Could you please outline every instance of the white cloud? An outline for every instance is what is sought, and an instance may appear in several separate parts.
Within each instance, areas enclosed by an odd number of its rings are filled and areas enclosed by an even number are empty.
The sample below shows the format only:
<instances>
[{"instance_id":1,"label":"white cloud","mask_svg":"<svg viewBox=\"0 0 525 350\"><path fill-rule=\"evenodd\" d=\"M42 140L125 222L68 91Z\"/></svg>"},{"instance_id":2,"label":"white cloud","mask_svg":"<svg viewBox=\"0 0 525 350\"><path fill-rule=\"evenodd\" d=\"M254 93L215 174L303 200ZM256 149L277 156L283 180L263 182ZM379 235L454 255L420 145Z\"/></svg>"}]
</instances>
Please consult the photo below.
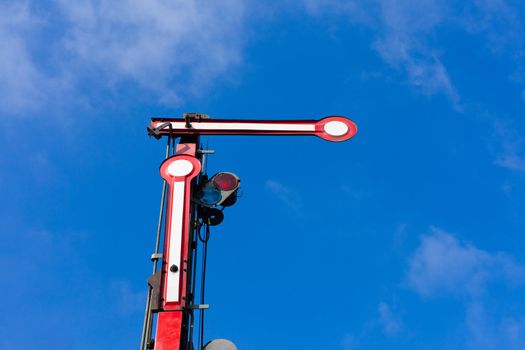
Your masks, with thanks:
<instances>
[{"instance_id":1,"label":"white cloud","mask_svg":"<svg viewBox=\"0 0 525 350\"><path fill-rule=\"evenodd\" d=\"M426 297L440 295L457 295L478 296L483 294L489 282L501 280L509 284L519 283L523 281L525 274L524 268L515 262L509 255L500 252L492 253L479 249L470 244L461 242L454 236L432 226L430 234L422 236L420 245L410 259L407 281L409 286L420 295Z\"/></svg>"},{"instance_id":2,"label":"white cloud","mask_svg":"<svg viewBox=\"0 0 525 350\"><path fill-rule=\"evenodd\" d=\"M462 242L452 235L436 228L431 228L431 232L421 238L421 243L410 259L407 279L409 287L422 297L437 297L454 296L464 302L465 314L464 327L466 331L463 341L466 348L479 350L490 349L503 349L516 350L525 348L525 318L519 315L519 311L509 311L505 305L513 301L498 298L490 293L490 287L502 283L508 287L515 287L523 282L525 275L524 267L516 262L507 254L500 252L493 253L477 248L471 244Z\"/></svg>"},{"instance_id":3,"label":"white cloud","mask_svg":"<svg viewBox=\"0 0 525 350\"><path fill-rule=\"evenodd\" d=\"M154 101L170 105L180 103L182 99L201 93L242 61L242 49L244 37L244 3L239 0L229 0L218 2L199 0L182 1L148 0L126 0L117 2L106 0L59 0L42 10L36 2L26 1L9 4L0 3L0 39L4 48L0 53L0 108L4 115L28 115L63 101L81 99L87 86L95 85L95 89L118 94L123 84L151 97Z\"/></svg>"},{"instance_id":4,"label":"white cloud","mask_svg":"<svg viewBox=\"0 0 525 350\"><path fill-rule=\"evenodd\" d=\"M343 14L350 17L352 21L360 23L371 24L375 22L376 18L375 14L377 13L379 2L376 0L348 0L344 1L338 0L303 0L305 6L308 13L316 16L324 15L328 10L330 13Z\"/></svg>"},{"instance_id":5,"label":"white cloud","mask_svg":"<svg viewBox=\"0 0 525 350\"><path fill-rule=\"evenodd\" d=\"M377 306L377 314L373 315L373 318L366 321L358 331L344 334L341 340L341 347L345 350L350 350L364 348L368 348L369 344L374 344L379 338L386 336L390 342L400 339L400 336L410 336L410 334L405 327L398 310L385 302L380 302Z\"/></svg>"},{"instance_id":6,"label":"white cloud","mask_svg":"<svg viewBox=\"0 0 525 350\"><path fill-rule=\"evenodd\" d=\"M521 350L525 348L525 318L518 316L510 316L496 317L489 312L489 307L490 303L484 303L475 301L468 304L466 312L465 323L469 336L466 343L469 348L479 350L499 349L514 350Z\"/></svg>"},{"instance_id":7,"label":"white cloud","mask_svg":"<svg viewBox=\"0 0 525 350\"><path fill-rule=\"evenodd\" d=\"M521 173L525 173L525 157L520 152L523 141L521 136L507 124L501 121L496 121L494 124L494 129L497 140L500 144L495 161L495 164L504 168Z\"/></svg>"},{"instance_id":8,"label":"white cloud","mask_svg":"<svg viewBox=\"0 0 525 350\"><path fill-rule=\"evenodd\" d=\"M0 112L18 115L27 112L33 112L46 98L45 90L51 86L51 81L40 70L35 64L29 50L28 36L41 24L31 15L28 3L24 2L0 3L0 41L2 45L0 52Z\"/></svg>"},{"instance_id":9,"label":"white cloud","mask_svg":"<svg viewBox=\"0 0 525 350\"><path fill-rule=\"evenodd\" d=\"M112 282L111 289L113 295L113 299L116 301L115 304L117 310L121 315L128 316L132 315L139 312L143 311L146 300L147 295L146 288L138 291L133 290L130 283L127 281L120 280Z\"/></svg>"},{"instance_id":10,"label":"white cloud","mask_svg":"<svg viewBox=\"0 0 525 350\"><path fill-rule=\"evenodd\" d=\"M64 17L69 23L70 29L64 39L66 49L72 54L78 65L86 64L105 73L111 82L130 81L137 83L141 87L154 92L166 103L176 103L185 93L196 93L199 89L207 87L213 80L241 61L242 34L243 18L243 3L238 0L215 2L196 0L191 1L181 0L170 1L160 0L127 0L118 2L107 0L94 1L90 0L67 1L63 0L59 5Z\"/></svg>"},{"instance_id":11,"label":"white cloud","mask_svg":"<svg viewBox=\"0 0 525 350\"><path fill-rule=\"evenodd\" d=\"M509 254L501 252L490 252L460 240L453 235L435 227L431 227L429 233L421 237L421 242L409 258L407 274L404 279L405 285L428 303L434 302L441 298L454 298L463 305L464 321L452 326L461 337L452 336L451 341L455 343L454 348L474 349L478 350L499 349L517 350L525 348L525 316L520 314L521 309L513 310L522 300L505 299L507 295L512 296L515 290L525 282L525 267L514 260ZM413 337L414 331L410 324L405 324L397 307L383 301L377 304L377 317L365 325L357 338L353 333L343 339L342 349L357 349L361 343L368 343L372 338L377 340L378 334L374 331L379 330L392 341L407 341Z\"/></svg>"},{"instance_id":12,"label":"white cloud","mask_svg":"<svg viewBox=\"0 0 525 350\"><path fill-rule=\"evenodd\" d=\"M429 42L428 36L446 20L446 3L434 0L415 1L406 0L402 1L382 1L381 14L382 21L381 28L382 35L373 45L385 62L394 67L405 71L409 82L426 94L443 93L448 96L455 106L459 107L459 96L440 57L439 53Z\"/></svg>"},{"instance_id":13,"label":"white cloud","mask_svg":"<svg viewBox=\"0 0 525 350\"><path fill-rule=\"evenodd\" d=\"M524 13L520 7L521 3L504 0L473 0L461 2L446 0L373 0L354 1L338 0L303 0L307 12L318 17L328 14L347 17L350 23L362 25L372 31L372 46L386 64L402 74L403 78L420 92L427 95L442 94L448 97L453 107L459 111L463 110L464 105L447 64L446 56L448 47L446 41L440 41L440 33L448 33L445 37L448 41L451 33L457 32L484 46L485 51L495 57L504 58L509 80L521 85L525 84L525 26ZM522 143L521 137L507 126L496 123L495 130L500 139L495 164L518 173L525 173L525 156L520 147Z\"/></svg>"},{"instance_id":14,"label":"white cloud","mask_svg":"<svg viewBox=\"0 0 525 350\"><path fill-rule=\"evenodd\" d=\"M445 20L447 12L447 6L446 2L431 0L414 1L410 0L394 1L395 0L380 1L374 0L362 2L351 2L332 0L305 0L306 8L311 14L318 15L328 11L347 16L353 22L363 24L373 29L377 36L372 46L388 65L405 73L409 83L413 85L425 94L443 93L449 97L455 107L460 108L460 99L447 70L441 59L439 50L433 48L429 41L429 37Z\"/></svg>"},{"instance_id":15,"label":"white cloud","mask_svg":"<svg viewBox=\"0 0 525 350\"><path fill-rule=\"evenodd\" d=\"M398 315L396 315L388 304L384 302L380 302L378 306L379 319L378 321L384 333L388 336L395 336L399 334L403 329L403 325L401 320Z\"/></svg>"},{"instance_id":16,"label":"white cloud","mask_svg":"<svg viewBox=\"0 0 525 350\"><path fill-rule=\"evenodd\" d=\"M354 335L349 333L344 335L341 341L341 343L342 349L347 350L353 350L358 349L360 348L360 344L358 338Z\"/></svg>"},{"instance_id":17,"label":"white cloud","mask_svg":"<svg viewBox=\"0 0 525 350\"><path fill-rule=\"evenodd\" d=\"M347 17L350 22L364 25L373 30L375 40L372 46L389 66L403 73L408 82L424 94L445 94L456 109L462 110L461 99L444 61L445 48L436 41L437 33L444 28L455 29L474 35L481 35L489 51L495 54L509 55L517 61L515 69L519 71L523 54L523 22L519 17L519 12L504 0L478 0L463 2L460 7L454 1L426 0L380 0L356 1L334 0L304 0L306 10L313 15L319 16L329 13Z\"/></svg>"},{"instance_id":18,"label":"white cloud","mask_svg":"<svg viewBox=\"0 0 525 350\"><path fill-rule=\"evenodd\" d=\"M483 35L486 40L486 48L495 54L505 54L519 60L523 59L523 43L524 31L523 22L520 16L521 11L513 6L512 2L505 0L473 0L473 5L468 12L464 12L460 22L466 30L471 33L479 33Z\"/></svg>"},{"instance_id":19,"label":"white cloud","mask_svg":"<svg viewBox=\"0 0 525 350\"><path fill-rule=\"evenodd\" d=\"M301 207L301 200L298 194L283 184L279 182L274 180L268 179L265 183L266 188L270 190L282 203L290 209L294 211L299 211Z\"/></svg>"}]
</instances>

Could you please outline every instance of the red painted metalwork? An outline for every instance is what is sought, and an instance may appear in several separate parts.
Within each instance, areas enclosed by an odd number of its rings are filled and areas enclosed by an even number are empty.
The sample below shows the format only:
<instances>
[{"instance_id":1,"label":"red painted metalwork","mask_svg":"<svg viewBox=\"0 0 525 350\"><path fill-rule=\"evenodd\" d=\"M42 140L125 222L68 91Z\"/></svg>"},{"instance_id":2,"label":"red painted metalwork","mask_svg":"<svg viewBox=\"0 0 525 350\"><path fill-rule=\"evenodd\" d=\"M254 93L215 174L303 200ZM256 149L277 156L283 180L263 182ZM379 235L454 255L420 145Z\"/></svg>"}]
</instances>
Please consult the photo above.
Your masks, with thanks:
<instances>
[{"instance_id":1,"label":"red painted metalwork","mask_svg":"<svg viewBox=\"0 0 525 350\"><path fill-rule=\"evenodd\" d=\"M327 117L320 120L315 124L316 132L316 136L317 136L326 140L335 142L339 142L347 140L353 137L357 132L357 126L354 122L349 119L345 117L339 116L330 116L332 117ZM341 122L345 124L348 128L347 132L341 135L332 135L326 132L325 127L329 122Z\"/></svg>"},{"instance_id":2,"label":"red painted metalwork","mask_svg":"<svg viewBox=\"0 0 525 350\"><path fill-rule=\"evenodd\" d=\"M196 144L192 143L181 143L176 146L176 153L177 155L181 155L185 154L186 155L193 156L193 158L196 154Z\"/></svg>"},{"instance_id":3,"label":"red painted metalwork","mask_svg":"<svg viewBox=\"0 0 525 350\"><path fill-rule=\"evenodd\" d=\"M319 137L329 141L338 142L347 140L353 137L357 131L357 125L351 120L342 116L331 116L318 120L250 120L228 119L201 119L188 121L182 118L153 118L148 128L151 130L161 128L158 131L159 135L169 135L170 132L176 135L278 135L299 136L310 135Z\"/></svg>"},{"instance_id":4,"label":"red painted metalwork","mask_svg":"<svg viewBox=\"0 0 525 350\"><path fill-rule=\"evenodd\" d=\"M183 313L183 309L186 303L186 294L188 254L190 235L191 207L191 180L200 173L201 167L199 160L195 158L196 148L194 144L185 144L178 147L178 154L165 160L160 166L160 174L166 181L168 185L168 193L164 241L161 290L162 290L161 310L158 317L155 345L155 350L179 350ZM172 246L179 246L180 252L170 250ZM180 243L170 241L175 239L180 239ZM174 279L176 288L172 286ZM176 259L177 255L181 259Z\"/></svg>"},{"instance_id":5,"label":"red painted metalwork","mask_svg":"<svg viewBox=\"0 0 525 350\"><path fill-rule=\"evenodd\" d=\"M156 336L155 345L155 350L180 350L181 335L182 319L183 315L180 311L178 312L160 312L158 315Z\"/></svg>"},{"instance_id":6,"label":"red painted metalwork","mask_svg":"<svg viewBox=\"0 0 525 350\"><path fill-rule=\"evenodd\" d=\"M158 315L155 342L155 350L187 350L184 344L186 336L192 341L191 337L182 333L186 318L183 310L186 305L187 276L191 222L192 218L191 187L192 179L198 175L201 169L201 164L197 157L197 145L191 141L181 142L176 149L178 154L169 158L161 164L160 173L168 185L168 196L166 210L161 286L161 301ZM163 136L182 136L185 141L198 139L198 135L287 135L291 136L312 135L329 141L338 142L352 138L357 133L357 126L352 120L341 116L332 116L317 120L250 120L228 119L211 119L191 113L184 118L153 118L148 127L149 134L159 138Z\"/></svg>"}]
</instances>

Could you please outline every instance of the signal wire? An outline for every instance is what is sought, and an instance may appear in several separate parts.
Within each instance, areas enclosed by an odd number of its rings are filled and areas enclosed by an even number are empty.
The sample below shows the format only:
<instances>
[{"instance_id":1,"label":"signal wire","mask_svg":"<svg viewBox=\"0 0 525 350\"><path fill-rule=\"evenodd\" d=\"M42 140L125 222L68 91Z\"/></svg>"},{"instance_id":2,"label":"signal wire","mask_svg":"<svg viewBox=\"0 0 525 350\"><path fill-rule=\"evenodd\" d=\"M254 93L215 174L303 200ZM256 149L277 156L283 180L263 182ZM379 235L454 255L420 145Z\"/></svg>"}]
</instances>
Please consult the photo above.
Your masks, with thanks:
<instances>
[{"instance_id":1,"label":"signal wire","mask_svg":"<svg viewBox=\"0 0 525 350\"><path fill-rule=\"evenodd\" d=\"M202 224L200 221L197 220L195 221L196 225L194 231L193 237L194 247L192 253L191 284L190 289L190 293L192 297L191 302L194 303L195 294L196 286L196 275L197 267L198 261L197 263L198 251L198 238L200 235ZM193 308L189 314L190 320L189 335L188 339L191 345L193 341L193 332L194 330L195 316ZM192 344L190 348L190 349L194 349L193 348Z\"/></svg>"},{"instance_id":2,"label":"signal wire","mask_svg":"<svg viewBox=\"0 0 525 350\"><path fill-rule=\"evenodd\" d=\"M205 237L203 238L200 233L200 229L198 233L199 239L203 244L202 263L201 286L200 304L203 305L205 301L205 291L206 269L207 259L208 243L210 236L210 227L209 222L205 224ZM204 309L200 310L199 335L199 350L202 350L204 345Z\"/></svg>"}]
</instances>

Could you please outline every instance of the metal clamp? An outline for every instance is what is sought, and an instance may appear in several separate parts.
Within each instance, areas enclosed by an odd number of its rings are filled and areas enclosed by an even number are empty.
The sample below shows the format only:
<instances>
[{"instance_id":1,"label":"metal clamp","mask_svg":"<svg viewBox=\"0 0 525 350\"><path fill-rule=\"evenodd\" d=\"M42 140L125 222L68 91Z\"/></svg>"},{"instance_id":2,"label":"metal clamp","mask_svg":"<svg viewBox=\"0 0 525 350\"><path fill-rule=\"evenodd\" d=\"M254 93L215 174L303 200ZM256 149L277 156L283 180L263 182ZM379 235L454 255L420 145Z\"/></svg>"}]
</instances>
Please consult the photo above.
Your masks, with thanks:
<instances>
[{"instance_id":1,"label":"metal clamp","mask_svg":"<svg viewBox=\"0 0 525 350\"><path fill-rule=\"evenodd\" d=\"M200 149L196 151L198 152L196 153L201 154L215 154L215 150L206 150Z\"/></svg>"},{"instance_id":2,"label":"metal clamp","mask_svg":"<svg viewBox=\"0 0 525 350\"><path fill-rule=\"evenodd\" d=\"M162 253L153 253L151 256L151 261L153 261L157 260L162 259L163 255Z\"/></svg>"},{"instance_id":3,"label":"metal clamp","mask_svg":"<svg viewBox=\"0 0 525 350\"><path fill-rule=\"evenodd\" d=\"M169 122L167 122L162 124L157 127L153 127L149 126L147 127L148 135L155 137L156 139L160 139L162 135L161 134L161 130L162 130L167 127L168 127L170 131L170 136L173 132L172 128L172 124Z\"/></svg>"},{"instance_id":4,"label":"metal clamp","mask_svg":"<svg viewBox=\"0 0 525 350\"><path fill-rule=\"evenodd\" d=\"M191 122L192 123L194 121L198 122L202 119L210 119L210 116L206 114L199 113L193 112L183 113L183 117L185 121L185 127L187 128L191 128L192 126Z\"/></svg>"},{"instance_id":5,"label":"metal clamp","mask_svg":"<svg viewBox=\"0 0 525 350\"><path fill-rule=\"evenodd\" d=\"M209 304L195 304L193 305L189 305L184 308L194 310L196 309L201 310L209 309Z\"/></svg>"}]
</instances>

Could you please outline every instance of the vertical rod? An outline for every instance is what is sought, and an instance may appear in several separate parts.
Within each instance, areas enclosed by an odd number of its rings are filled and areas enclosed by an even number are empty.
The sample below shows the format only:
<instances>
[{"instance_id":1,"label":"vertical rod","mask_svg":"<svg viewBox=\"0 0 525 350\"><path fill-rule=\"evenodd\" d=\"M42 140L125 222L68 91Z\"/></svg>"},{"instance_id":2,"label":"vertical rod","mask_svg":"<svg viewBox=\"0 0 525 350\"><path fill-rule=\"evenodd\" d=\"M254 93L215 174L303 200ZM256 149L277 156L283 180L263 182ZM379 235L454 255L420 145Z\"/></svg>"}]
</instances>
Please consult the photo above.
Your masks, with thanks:
<instances>
[{"instance_id":1,"label":"vertical rod","mask_svg":"<svg viewBox=\"0 0 525 350\"><path fill-rule=\"evenodd\" d=\"M140 345L140 350L145 350L151 334L151 329L152 315L151 308L152 288L148 285L148 293L146 305ZM161 229L164 209L166 189L167 186L166 181L163 181L163 185L161 198L157 230L155 249L154 253L158 254L159 250ZM170 145L171 137L168 137L168 141L166 146L165 159L169 157L170 151ZM157 272L158 259L156 257L153 261L153 275Z\"/></svg>"}]
</instances>

